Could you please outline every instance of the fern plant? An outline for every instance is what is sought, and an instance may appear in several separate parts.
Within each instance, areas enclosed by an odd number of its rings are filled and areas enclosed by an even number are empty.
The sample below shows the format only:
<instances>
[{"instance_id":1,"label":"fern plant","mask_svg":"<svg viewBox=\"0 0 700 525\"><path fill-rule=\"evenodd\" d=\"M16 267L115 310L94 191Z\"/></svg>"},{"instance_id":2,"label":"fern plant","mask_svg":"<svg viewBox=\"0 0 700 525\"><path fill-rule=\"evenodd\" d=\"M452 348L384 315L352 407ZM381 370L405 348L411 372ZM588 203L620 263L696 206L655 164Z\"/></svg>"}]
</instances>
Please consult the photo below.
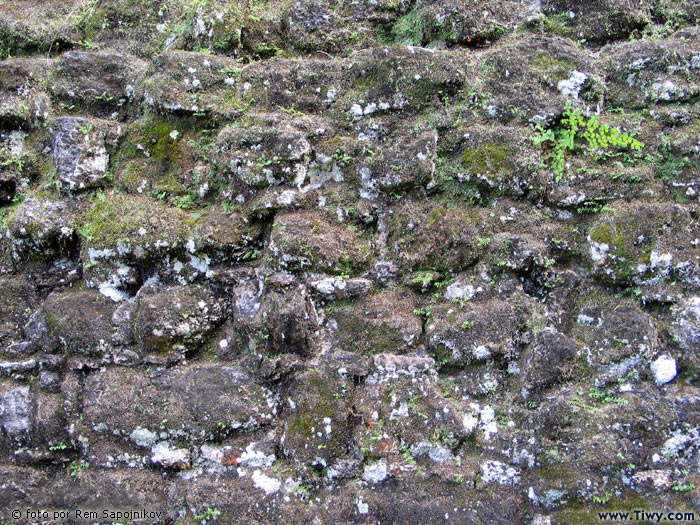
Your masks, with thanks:
<instances>
[{"instance_id":1,"label":"fern plant","mask_svg":"<svg viewBox=\"0 0 700 525\"><path fill-rule=\"evenodd\" d=\"M572 108L571 101L567 101L562 117L558 125L553 128L545 128L540 124L536 125L537 133L533 140L536 146L546 143L550 144L552 149L548 157L552 171L555 175L555 181L559 183L563 176L565 164L565 154L567 150L571 151L575 150L577 137L585 140L588 151L593 152L603 152L612 148L628 148L639 152L645 144L635 139L627 133L622 132L617 128L612 128L606 124L600 124L597 114L587 119L583 116L578 108Z\"/></svg>"}]
</instances>

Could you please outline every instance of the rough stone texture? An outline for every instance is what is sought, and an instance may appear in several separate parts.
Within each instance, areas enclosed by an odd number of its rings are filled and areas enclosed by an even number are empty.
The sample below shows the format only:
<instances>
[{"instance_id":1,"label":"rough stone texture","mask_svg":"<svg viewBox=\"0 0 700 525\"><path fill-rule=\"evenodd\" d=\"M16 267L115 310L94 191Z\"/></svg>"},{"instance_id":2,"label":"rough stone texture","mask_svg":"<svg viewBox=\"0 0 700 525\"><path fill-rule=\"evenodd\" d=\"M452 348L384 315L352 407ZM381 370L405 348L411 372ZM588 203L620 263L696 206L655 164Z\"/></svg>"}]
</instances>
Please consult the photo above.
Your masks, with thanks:
<instances>
[{"instance_id":1,"label":"rough stone texture","mask_svg":"<svg viewBox=\"0 0 700 525\"><path fill-rule=\"evenodd\" d=\"M67 117L55 120L52 125L54 137L53 148L53 159L56 172L56 177L64 190L69 191L77 191L101 185L108 166L109 159L104 142L104 135L95 129L95 124L86 119Z\"/></svg>"},{"instance_id":2,"label":"rough stone texture","mask_svg":"<svg viewBox=\"0 0 700 525\"><path fill-rule=\"evenodd\" d=\"M529 352L524 359L522 370L523 380L523 386L527 391L547 387L566 376L566 369L575 358L577 349L574 341L553 329L545 329L538 333Z\"/></svg>"},{"instance_id":3,"label":"rough stone texture","mask_svg":"<svg viewBox=\"0 0 700 525\"><path fill-rule=\"evenodd\" d=\"M175 287L163 289L151 288L143 288L139 291L132 316L134 336L140 347L146 352L159 352L166 353L173 350L189 353L196 351L206 342L206 338L223 319L226 302L214 296L207 288L194 287Z\"/></svg>"},{"instance_id":4,"label":"rough stone texture","mask_svg":"<svg viewBox=\"0 0 700 525\"><path fill-rule=\"evenodd\" d=\"M95 290L86 290L74 289L66 292L55 292L48 297L41 307L30 319L25 331L28 338L45 352L54 351L99 356L109 352L112 329L112 316L113 308L110 302Z\"/></svg>"},{"instance_id":5,"label":"rough stone texture","mask_svg":"<svg viewBox=\"0 0 700 525\"><path fill-rule=\"evenodd\" d=\"M314 269L341 274L345 272L356 273L368 265L372 256L370 245L355 233L341 225L333 224L314 214L308 212L296 214L282 214L275 219L270 238L269 249L280 268L291 271L302 271Z\"/></svg>"},{"instance_id":6,"label":"rough stone texture","mask_svg":"<svg viewBox=\"0 0 700 525\"><path fill-rule=\"evenodd\" d=\"M74 249L76 240L74 230L69 221L69 205L64 201L42 200L30 196L8 218L6 236L9 241L12 257L17 260L28 258L56 258L67 255Z\"/></svg>"},{"instance_id":7,"label":"rough stone texture","mask_svg":"<svg viewBox=\"0 0 700 525\"><path fill-rule=\"evenodd\" d=\"M92 114L114 119L124 113L131 103L135 102L136 83L147 64L130 55L106 53L93 53L77 51L69 51L60 58L56 67L57 80L51 84L51 91L55 98L66 104L74 104L89 108Z\"/></svg>"},{"instance_id":8,"label":"rough stone texture","mask_svg":"<svg viewBox=\"0 0 700 525\"><path fill-rule=\"evenodd\" d=\"M360 299L347 306L335 304L326 308L327 324L342 348L363 353L390 353L397 354L406 353L416 346L421 335L421 322L414 312L418 305L412 295L391 290Z\"/></svg>"},{"instance_id":9,"label":"rough stone texture","mask_svg":"<svg viewBox=\"0 0 700 525\"><path fill-rule=\"evenodd\" d=\"M700 443L700 177L700 8L697 1L423 0L89 1L27 0L0 5L0 522L13 522L6 509L146 508L158 514L138 523L588 523L601 510L664 509L698 513ZM22 515L18 523L50 520Z\"/></svg>"}]
</instances>

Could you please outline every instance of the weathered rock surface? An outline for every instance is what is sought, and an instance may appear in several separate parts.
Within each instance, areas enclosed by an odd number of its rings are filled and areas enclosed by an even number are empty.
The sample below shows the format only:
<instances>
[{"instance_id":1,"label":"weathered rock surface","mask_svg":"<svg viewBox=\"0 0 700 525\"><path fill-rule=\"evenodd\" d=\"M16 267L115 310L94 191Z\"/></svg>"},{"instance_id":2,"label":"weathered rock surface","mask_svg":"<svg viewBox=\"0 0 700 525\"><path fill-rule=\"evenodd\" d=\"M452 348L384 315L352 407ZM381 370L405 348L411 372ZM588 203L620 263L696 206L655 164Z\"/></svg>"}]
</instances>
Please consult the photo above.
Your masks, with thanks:
<instances>
[{"instance_id":1,"label":"weathered rock surface","mask_svg":"<svg viewBox=\"0 0 700 525\"><path fill-rule=\"evenodd\" d=\"M109 158L104 141L104 133L97 130L95 124L85 119L69 117L65 117L56 120L52 123L54 136L53 147L53 158L57 180L65 191L77 191L101 185L101 180L106 174Z\"/></svg>"},{"instance_id":2,"label":"weathered rock surface","mask_svg":"<svg viewBox=\"0 0 700 525\"><path fill-rule=\"evenodd\" d=\"M144 509L157 514L134 523L587 523L600 511L669 510L697 513L700 481L700 125L700 9L696 0L591 1L467 0L111 1L4 2L0 8L0 522L45 522L25 510ZM5 509L24 509L16 520Z\"/></svg>"}]
</instances>

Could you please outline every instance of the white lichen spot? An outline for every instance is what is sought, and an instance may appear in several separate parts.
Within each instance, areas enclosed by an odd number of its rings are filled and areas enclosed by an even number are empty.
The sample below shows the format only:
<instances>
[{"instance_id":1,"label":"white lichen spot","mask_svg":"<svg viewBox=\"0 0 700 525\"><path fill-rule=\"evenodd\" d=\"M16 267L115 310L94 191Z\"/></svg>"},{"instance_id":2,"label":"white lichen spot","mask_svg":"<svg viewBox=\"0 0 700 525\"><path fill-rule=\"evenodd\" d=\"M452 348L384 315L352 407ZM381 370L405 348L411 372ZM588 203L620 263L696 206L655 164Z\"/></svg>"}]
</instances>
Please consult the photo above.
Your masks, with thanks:
<instances>
[{"instance_id":1,"label":"white lichen spot","mask_svg":"<svg viewBox=\"0 0 700 525\"><path fill-rule=\"evenodd\" d=\"M568 96L578 98L580 92L588 77L585 73L576 70L572 70L568 79L560 80L557 85L558 90L565 96Z\"/></svg>"},{"instance_id":2,"label":"white lichen spot","mask_svg":"<svg viewBox=\"0 0 700 525\"><path fill-rule=\"evenodd\" d=\"M609 245L605 243L595 241L588 235L588 241L590 244L590 254L592 259L594 263L602 263L607 257L609 253L610 249Z\"/></svg>"},{"instance_id":3,"label":"white lichen spot","mask_svg":"<svg viewBox=\"0 0 700 525\"><path fill-rule=\"evenodd\" d=\"M275 493L279 491L281 487L281 482L274 478L269 477L264 474L259 470L255 470L252 476L252 480L255 486L260 489L264 490L267 495Z\"/></svg>"},{"instance_id":4,"label":"white lichen spot","mask_svg":"<svg viewBox=\"0 0 700 525\"><path fill-rule=\"evenodd\" d=\"M236 463L240 466L251 467L263 467L272 466L276 458L274 454L267 455L263 452L256 450L256 443L253 442L248 445L245 450L238 459Z\"/></svg>"},{"instance_id":5,"label":"white lichen spot","mask_svg":"<svg viewBox=\"0 0 700 525\"><path fill-rule=\"evenodd\" d=\"M651 363L650 367L655 379L657 385L662 386L672 381L677 376L677 368L675 359L668 355L664 354Z\"/></svg>"},{"instance_id":6,"label":"white lichen spot","mask_svg":"<svg viewBox=\"0 0 700 525\"><path fill-rule=\"evenodd\" d=\"M499 461L493 460L484 462L480 467L482 474L482 482L486 484L494 483L494 482L504 486L514 486L520 483L520 474L518 469L507 465Z\"/></svg>"},{"instance_id":7,"label":"white lichen spot","mask_svg":"<svg viewBox=\"0 0 700 525\"><path fill-rule=\"evenodd\" d=\"M379 483L385 480L388 476L387 463L383 460L381 460L376 463L372 465L367 465L364 469L363 476L363 480L364 480L370 483Z\"/></svg>"}]
</instances>

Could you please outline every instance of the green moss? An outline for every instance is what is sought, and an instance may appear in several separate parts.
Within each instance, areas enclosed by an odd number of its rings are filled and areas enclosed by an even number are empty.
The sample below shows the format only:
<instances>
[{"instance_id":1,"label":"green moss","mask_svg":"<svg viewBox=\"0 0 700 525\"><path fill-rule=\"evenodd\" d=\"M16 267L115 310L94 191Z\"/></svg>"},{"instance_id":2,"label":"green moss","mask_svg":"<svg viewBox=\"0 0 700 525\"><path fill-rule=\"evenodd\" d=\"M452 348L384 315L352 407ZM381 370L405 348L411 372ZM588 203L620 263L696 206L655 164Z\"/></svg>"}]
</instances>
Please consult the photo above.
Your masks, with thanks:
<instances>
[{"instance_id":1,"label":"green moss","mask_svg":"<svg viewBox=\"0 0 700 525\"><path fill-rule=\"evenodd\" d=\"M116 174L116 180L117 186L127 191L135 193L142 185L144 179L148 181L148 188L155 194L182 194L187 191L180 179L183 170L181 158L182 154L180 143L184 129L180 123L175 124L165 120L151 120L143 122L136 123L131 126L124 145L117 155L118 160L112 168ZM176 140L169 135L176 130L180 138Z\"/></svg>"},{"instance_id":2,"label":"green moss","mask_svg":"<svg viewBox=\"0 0 700 525\"><path fill-rule=\"evenodd\" d=\"M589 234L592 240L598 243L604 243L609 246L613 244L613 229L611 225L607 224L601 224L590 230Z\"/></svg>"},{"instance_id":3,"label":"green moss","mask_svg":"<svg viewBox=\"0 0 700 525\"><path fill-rule=\"evenodd\" d=\"M184 237L186 232L183 223L185 213L163 207L151 202L146 198L131 198L127 196L115 194L105 195L101 193L101 197L96 198L88 210L76 222L76 231L93 247L112 247L119 241L130 243L137 239L143 242L152 242L156 240L173 241ZM141 236L138 232L143 227L151 230L154 223L160 224L161 228L155 232L157 239L153 239L153 232L148 236Z\"/></svg>"},{"instance_id":4,"label":"green moss","mask_svg":"<svg viewBox=\"0 0 700 525\"><path fill-rule=\"evenodd\" d=\"M181 134L183 130L179 129L179 125L170 122L166 120L148 120L143 122L138 122L130 127L128 140L124 146L123 151L127 158L134 157L143 157L145 154L136 147L140 146L149 153L150 157L154 159L167 161L170 163L177 164L179 155L179 148L178 141L173 139L170 135L174 130Z\"/></svg>"},{"instance_id":5,"label":"green moss","mask_svg":"<svg viewBox=\"0 0 700 525\"><path fill-rule=\"evenodd\" d=\"M540 478L552 482L565 482L576 481L577 473L566 466L561 464L548 463L550 464L545 464L536 471Z\"/></svg>"},{"instance_id":6,"label":"green moss","mask_svg":"<svg viewBox=\"0 0 700 525\"><path fill-rule=\"evenodd\" d=\"M534 55L530 60L530 66L538 71L547 81L555 84L562 80L568 78L571 70L577 67L576 63L571 60L556 58L547 52L543 51Z\"/></svg>"},{"instance_id":7,"label":"green moss","mask_svg":"<svg viewBox=\"0 0 700 525\"><path fill-rule=\"evenodd\" d=\"M392 43L398 45L409 45L420 46L422 45L425 32L425 27L422 15L420 9L416 8L407 14L398 19L391 29Z\"/></svg>"},{"instance_id":8,"label":"green moss","mask_svg":"<svg viewBox=\"0 0 700 525\"><path fill-rule=\"evenodd\" d=\"M312 429L322 428L324 418L330 418L333 422L333 431L318 449L319 455L334 457L344 453L346 436L343 430L346 405L352 404L354 396L351 391L343 390L343 385L319 370L312 370L305 382L305 388L301 399L296 398L297 407L287 420L287 438L291 446L304 449L315 444L317 440Z\"/></svg>"},{"instance_id":9,"label":"green moss","mask_svg":"<svg viewBox=\"0 0 700 525\"><path fill-rule=\"evenodd\" d=\"M503 171L507 166L507 160L511 155L509 150L503 146L498 144L482 144L476 148L465 150L462 155L462 162L464 166L470 173L488 175L495 175Z\"/></svg>"}]
</instances>

